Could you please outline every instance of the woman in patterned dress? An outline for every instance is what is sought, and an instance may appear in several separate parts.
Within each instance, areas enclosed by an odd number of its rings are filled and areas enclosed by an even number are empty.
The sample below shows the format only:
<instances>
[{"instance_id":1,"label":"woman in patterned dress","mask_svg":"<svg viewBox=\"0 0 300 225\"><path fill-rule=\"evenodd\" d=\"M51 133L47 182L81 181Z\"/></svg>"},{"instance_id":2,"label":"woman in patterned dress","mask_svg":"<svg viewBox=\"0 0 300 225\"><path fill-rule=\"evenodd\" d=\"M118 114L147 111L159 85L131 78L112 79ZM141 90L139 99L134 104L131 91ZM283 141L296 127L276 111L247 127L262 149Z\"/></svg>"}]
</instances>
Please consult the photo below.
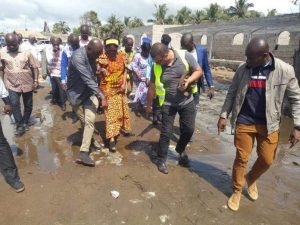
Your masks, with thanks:
<instances>
[{"instance_id":1,"label":"woman in patterned dress","mask_svg":"<svg viewBox=\"0 0 300 225\"><path fill-rule=\"evenodd\" d=\"M100 66L100 89L104 95L106 99L108 107L104 109L105 116L106 122L106 139L109 140L109 147L110 151L115 152L116 150L116 137L120 134L120 130L124 131L124 132L129 134L130 129L129 114L126 93L126 78L127 78L125 66L125 54L121 52L118 52L119 41L113 38L105 39L104 46L105 44L105 53L99 56L98 60L97 60Z\"/></svg>"}]
</instances>

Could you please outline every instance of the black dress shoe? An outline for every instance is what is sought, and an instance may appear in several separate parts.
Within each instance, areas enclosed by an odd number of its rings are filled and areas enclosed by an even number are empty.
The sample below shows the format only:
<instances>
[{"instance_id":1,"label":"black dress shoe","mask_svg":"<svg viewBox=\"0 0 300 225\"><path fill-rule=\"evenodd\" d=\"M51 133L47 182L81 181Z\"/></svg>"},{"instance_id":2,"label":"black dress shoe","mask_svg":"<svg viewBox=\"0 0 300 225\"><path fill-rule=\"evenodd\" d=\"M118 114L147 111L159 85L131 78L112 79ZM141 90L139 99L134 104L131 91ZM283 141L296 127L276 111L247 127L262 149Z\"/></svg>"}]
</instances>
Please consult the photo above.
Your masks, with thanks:
<instances>
[{"instance_id":1,"label":"black dress shoe","mask_svg":"<svg viewBox=\"0 0 300 225\"><path fill-rule=\"evenodd\" d=\"M168 174L168 170L166 164L167 163L162 162L158 162L157 165L158 169L161 173Z\"/></svg>"},{"instance_id":2,"label":"black dress shoe","mask_svg":"<svg viewBox=\"0 0 300 225\"><path fill-rule=\"evenodd\" d=\"M178 164L183 167L190 167L190 162L187 154L185 153L181 153L178 160Z\"/></svg>"},{"instance_id":3,"label":"black dress shoe","mask_svg":"<svg viewBox=\"0 0 300 225\"><path fill-rule=\"evenodd\" d=\"M80 151L79 156L76 161L79 165L80 164L87 166L93 167L95 166L95 162L89 157L89 153L87 152Z\"/></svg>"}]
</instances>

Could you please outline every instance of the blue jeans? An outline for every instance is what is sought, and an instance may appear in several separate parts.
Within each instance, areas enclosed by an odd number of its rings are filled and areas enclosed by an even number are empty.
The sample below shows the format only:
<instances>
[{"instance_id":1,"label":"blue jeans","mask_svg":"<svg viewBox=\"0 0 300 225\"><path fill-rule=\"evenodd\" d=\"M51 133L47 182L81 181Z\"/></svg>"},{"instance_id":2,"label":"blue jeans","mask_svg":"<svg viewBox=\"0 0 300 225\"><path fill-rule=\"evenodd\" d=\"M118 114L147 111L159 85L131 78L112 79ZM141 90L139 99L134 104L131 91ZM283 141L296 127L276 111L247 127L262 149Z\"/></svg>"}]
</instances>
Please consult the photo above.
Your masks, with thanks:
<instances>
[{"instance_id":1,"label":"blue jeans","mask_svg":"<svg viewBox=\"0 0 300 225\"><path fill-rule=\"evenodd\" d=\"M17 127L24 126L22 125L27 124L31 115L33 106L33 91L24 93L20 92L14 92L16 91L9 90L9 97L12 109L12 112L16 122ZM23 99L24 111L23 115L22 115L20 103L20 99L21 95Z\"/></svg>"},{"instance_id":2,"label":"blue jeans","mask_svg":"<svg viewBox=\"0 0 300 225\"><path fill-rule=\"evenodd\" d=\"M177 113L179 114L180 136L176 146L176 151L180 154L184 152L186 147L190 140L194 132L195 126L195 113L196 115L195 105L194 101L193 101L183 106L174 106L162 105L162 121L161 132L159 141L158 158L161 162L166 162L167 158L169 146L171 136L173 132L173 126L175 118Z\"/></svg>"},{"instance_id":3,"label":"blue jeans","mask_svg":"<svg viewBox=\"0 0 300 225\"><path fill-rule=\"evenodd\" d=\"M8 143L5 137L4 136L1 123L0 124L0 170L5 179L5 180L8 184L12 185L16 182L20 180L18 173L18 170L16 166L12 152Z\"/></svg>"}]
</instances>

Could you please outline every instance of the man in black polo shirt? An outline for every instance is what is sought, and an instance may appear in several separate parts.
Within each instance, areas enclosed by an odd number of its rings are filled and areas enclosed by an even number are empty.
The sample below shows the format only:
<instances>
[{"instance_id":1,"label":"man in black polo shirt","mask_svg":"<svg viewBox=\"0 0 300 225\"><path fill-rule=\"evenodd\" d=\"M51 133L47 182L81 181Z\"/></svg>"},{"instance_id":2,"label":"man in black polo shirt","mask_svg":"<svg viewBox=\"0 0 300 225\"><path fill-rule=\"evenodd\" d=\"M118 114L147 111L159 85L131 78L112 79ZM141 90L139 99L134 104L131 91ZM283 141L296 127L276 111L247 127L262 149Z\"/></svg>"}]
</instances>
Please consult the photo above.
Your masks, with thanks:
<instances>
[{"instance_id":1,"label":"man in black polo shirt","mask_svg":"<svg viewBox=\"0 0 300 225\"><path fill-rule=\"evenodd\" d=\"M147 112L150 112L151 103L155 92L162 107L162 124L159 142L158 156L157 165L160 172L167 174L168 172L166 164L168 150L174 122L176 114L178 113L180 117L179 121L180 125L180 137L175 150L179 153L179 164L183 166L188 166L188 157L184 151L194 132L195 120L195 104L194 104L192 91L188 91L191 84L198 80L202 74L202 70L191 54L183 50L177 51L170 49L165 45L161 43L157 43L152 46L150 54L154 62L155 62L152 68L151 78L148 93ZM182 75L191 74L182 83L181 81Z\"/></svg>"}]
</instances>

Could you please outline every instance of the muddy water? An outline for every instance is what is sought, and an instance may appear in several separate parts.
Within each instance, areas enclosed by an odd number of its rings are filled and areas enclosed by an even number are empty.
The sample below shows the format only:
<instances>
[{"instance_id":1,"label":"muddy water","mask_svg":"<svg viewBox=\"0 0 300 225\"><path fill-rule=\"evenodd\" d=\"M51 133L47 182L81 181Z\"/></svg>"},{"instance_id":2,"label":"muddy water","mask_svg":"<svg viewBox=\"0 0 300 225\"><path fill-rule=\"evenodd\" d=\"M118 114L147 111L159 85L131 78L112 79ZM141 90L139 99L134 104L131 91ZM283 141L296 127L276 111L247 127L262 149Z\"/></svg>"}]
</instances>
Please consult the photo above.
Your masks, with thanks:
<instances>
[{"instance_id":1,"label":"muddy water","mask_svg":"<svg viewBox=\"0 0 300 225\"><path fill-rule=\"evenodd\" d=\"M3 181L0 187L1 200L0 212L6 212L0 216L0 224L46 224L83 224L162 224L161 217L167 220L166 224L252 224L298 224L300 217L299 174L299 147L289 150L287 140L291 125L289 119L283 118L280 143L276 160L270 170L258 181L260 198L255 204L243 196L240 211L234 214L226 208L227 197L231 192L231 172L235 151L229 126L226 132L217 136L216 125L220 109L225 97L227 84L216 84L217 91L214 99L208 100L205 95L201 96L201 109L197 116L197 128L194 139L187 150L191 159L191 167L188 169L177 166L177 154L174 150L175 141L178 137L178 124L175 124L175 132L172 138L169 154L169 175L161 175L154 164L156 143L159 137L159 127L153 126L142 117L136 117L132 114L133 131L137 136L128 138L120 137L118 144L119 153L111 154L106 150L91 153L97 164L93 169L74 164L79 149L81 137L80 123L72 124L71 107L64 113L56 106L49 105L48 89L42 90L35 96L33 118L37 122L22 138L13 138L13 127L8 116L1 116L3 130L13 149L22 179L26 185L26 191L20 195L15 195ZM103 134L103 116L97 116L96 128ZM156 193L155 197L147 200L142 196L144 192ZM119 199L113 199L110 194L111 190L120 191ZM249 166L255 159L257 154L253 153ZM11 208L11 202L18 202L15 207ZM100 137L95 135L100 142Z\"/></svg>"},{"instance_id":2,"label":"muddy water","mask_svg":"<svg viewBox=\"0 0 300 225\"><path fill-rule=\"evenodd\" d=\"M31 120L35 123L25 135L20 138L15 138L13 134L14 130L14 125L8 115L2 115L1 120L4 133L12 148L14 155L19 155L17 162L19 167L23 168L29 165L35 165L45 172L53 172L62 166L66 163L75 161L80 144L81 136L79 121L74 125L71 121L72 115L69 113L63 113L57 106L51 106L42 99L37 101L37 105L34 110ZM214 165L216 175L225 176L226 180L232 166L217 162L230 161L234 158L233 136L231 132L231 128L228 123L226 131L220 136L216 135L217 131L216 125L219 113L225 97L229 83L221 83L215 82L216 94L214 98L210 101L203 93L201 97L201 110L197 113L196 124L197 129L195 136L199 138L194 141L193 146L198 145L197 151L193 155L192 170L213 171L213 168L206 165L197 163L205 156L205 161ZM292 125L292 121L287 117L283 117L282 125L280 131L280 143L278 149L278 155L276 160L276 164L289 168L299 167L300 161L300 157L299 152L300 146L296 145L293 149L290 150L287 142ZM94 158L98 164L109 163L121 164L122 156L115 156L109 153L106 148L103 154L93 153ZM141 143L137 142L133 154L137 154L142 150L152 151L152 144L147 142ZM169 153L169 163L173 164L177 164L177 155L174 149L175 145L171 145ZM103 131L103 123L96 128ZM209 156L211 152L217 153L217 155ZM74 132L74 126L79 129Z\"/></svg>"}]
</instances>

